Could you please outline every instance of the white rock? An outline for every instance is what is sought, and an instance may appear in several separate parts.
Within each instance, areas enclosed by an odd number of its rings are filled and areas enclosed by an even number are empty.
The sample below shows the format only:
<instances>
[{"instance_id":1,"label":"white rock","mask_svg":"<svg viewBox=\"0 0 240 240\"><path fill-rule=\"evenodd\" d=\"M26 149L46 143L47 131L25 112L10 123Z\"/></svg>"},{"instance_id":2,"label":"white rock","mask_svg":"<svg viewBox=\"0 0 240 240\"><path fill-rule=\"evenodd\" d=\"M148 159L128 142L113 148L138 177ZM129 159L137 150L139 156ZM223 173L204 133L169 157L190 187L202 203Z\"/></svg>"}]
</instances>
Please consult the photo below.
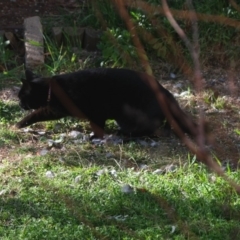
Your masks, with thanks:
<instances>
[{"instance_id":1,"label":"white rock","mask_svg":"<svg viewBox=\"0 0 240 240\"><path fill-rule=\"evenodd\" d=\"M54 178L55 176L55 174L51 171L47 171L45 175L46 175L47 178Z\"/></svg>"},{"instance_id":2,"label":"white rock","mask_svg":"<svg viewBox=\"0 0 240 240\"><path fill-rule=\"evenodd\" d=\"M153 141L150 145L151 147L155 147L159 145L159 142Z\"/></svg>"},{"instance_id":3,"label":"white rock","mask_svg":"<svg viewBox=\"0 0 240 240\"><path fill-rule=\"evenodd\" d=\"M102 169L96 172L97 177L98 176L102 176L101 175L109 173L108 172L108 170L106 169Z\"/></svg>"},{"instance_id":4,"label":"white rock","mask_svg":"<svg viewBox=\"0 0 240 240\"><path fill-rule=\"evenodd\" d=\"M190 94L190 92L188 91L184 91L180 93L181 98L182 97L185 96L189 96Z\"/></svg>"},{"instance_id":5,"label":"white rock","mask_svg":"<svg viewBox=\"0 0 240 240\"><path fill-rule=\"evenodd\" d=\"M148 169L148 165L144 164L140 164L139 167L140 170L144 170Z\"/></svg>"},{"instance_id":6,"label":"white rock","mask_svg":"<svg viewBox=\"0 0 240 240\"><path fill-rule=\"evenodd\" d=\"M126 184L122 186L121 191L124 193L133 193L134 190L133 189L129 184Z\"/></svg>"},{"instance_id":7,"label":"white rock","mask_svg":"<svg viewBox=\"0 0 240 240\"><path fill-rule=\"evenodd\" d=\"M69 134L70 137L73 138L77 138L83 135L82 134L82 133L78 131L71 131Z\"/></svg>"},{"instance_id":8,"label":"white rock","mask_svg":"<svg viewBox=\"0 0 240 240\"><path fill-rule=\"evenodd\" d=\"M0 196L4 195L7 191L5 190L1 190L0 192Z\"/></svg>"},{"instance_id":9,"label":"white rock","mask_svg":"<svg viewBox=\"0 0 240 240\"><path fill-rule=\"evenodd\" d=\"M81 175L78 175L75 179L74 181L75 183L79 183L81 179Z\"/></svg>"},{"instance_id":10,"label":"white rock","mask_svg":"<svg viewBox=\"0 0 240 240\"><path fill-rule=\"evenodd\" d=\"M42 156L46 155L49 151L46 149L42 149L40 152L41 157Z\"/></svg>"},{"instance_id":11,"label":"white rock","mask_svg":"<svg viewBox=\"0 0 240 240\"><path fill-rule=\"evenodd\" d=\"M170 73L170 77L171 79L175 79L176 77L177 76L173 73Z\"/></svg>"},{"instance_id":12,"label":"white rock","mask_svg":"<svg viewBox=\"0 0 240 240\"><path fill-rule=\"evenodd\" d=\"M153 171L153 174L159 174L159 175L163 173L163 170L161 169L155 169L157 170Z\"/></svg>"},{"instance_id":13,"label":"white rock","mask_svg":"<svg viewBox=\"0 0 240 240\"><path fill-rule=\"evenodd\" d=\"M110 170L110 174L115 177L117 177L117 171L115 169L111 169L113 170Z\"/></svg>"},{"instance_id":14,"label":"white rock","mask_svg":"<svg viewBox=\"0 0 240 240\"><path fill-rule=\"evenodd\" d=\"M182 83L178 83L174 86L177 88L182 88L183 86L183 84Z\"/></svg>"}]
</instances>

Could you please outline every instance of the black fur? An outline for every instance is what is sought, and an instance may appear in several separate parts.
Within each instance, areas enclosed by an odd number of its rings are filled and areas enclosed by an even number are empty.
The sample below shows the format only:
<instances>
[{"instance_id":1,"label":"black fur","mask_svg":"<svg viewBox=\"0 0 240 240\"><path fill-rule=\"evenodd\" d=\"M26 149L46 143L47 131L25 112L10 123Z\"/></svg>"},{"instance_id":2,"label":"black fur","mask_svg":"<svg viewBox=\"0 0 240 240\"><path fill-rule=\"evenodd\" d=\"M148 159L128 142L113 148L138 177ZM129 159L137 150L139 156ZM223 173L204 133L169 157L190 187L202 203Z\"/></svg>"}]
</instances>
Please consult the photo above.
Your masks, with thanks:
<instances>
[{"instance_id":1,"label":"black fur","mask_svg":"<svg viewBox=\"0 0 240 240\"><path fill-rule=\"evenodd\" d=\"M86 116L89 121L104 129L106 119L114 119L120 126L122 133L129 135L136 136L149 135L154 134L159 127L170 128L170 124L165 122L166 119L154 93L148 83L149 75L126 69L108 69L89 69L67 74L59 75L53 77L69 97ZM20 105L24 110L34 109L38 109L17 123L17 127L22 128L37 122L59 119L70 115L67 109L64 108L55 95L52 92L49 104L47 102L50 78L35 78L32 72L26 70L26 80L22 80L22 86L19 93ZM179 125L183 132L195 137L197 132L197 127L193 121L181 110L177 102L169 91L164 88L158 83L158 93L162 95L173 118Z\"/></svg>"}]
</instances>

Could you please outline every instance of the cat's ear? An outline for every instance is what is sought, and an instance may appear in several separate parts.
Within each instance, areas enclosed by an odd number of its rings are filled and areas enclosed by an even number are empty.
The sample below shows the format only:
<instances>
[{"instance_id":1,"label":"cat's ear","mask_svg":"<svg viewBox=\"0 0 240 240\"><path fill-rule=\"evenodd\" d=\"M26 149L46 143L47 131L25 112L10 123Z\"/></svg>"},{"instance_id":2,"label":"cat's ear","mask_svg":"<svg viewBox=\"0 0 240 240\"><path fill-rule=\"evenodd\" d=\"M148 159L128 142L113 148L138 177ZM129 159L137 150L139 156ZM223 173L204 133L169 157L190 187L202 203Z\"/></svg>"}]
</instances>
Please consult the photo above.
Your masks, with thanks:
<instances>
[{"instance_id":1,"label":"cat's ear","mask_svg":"<svg viewBox=\"0 0 240 240\"><path fill-rule=\"evenodd\" d=\"M40 76L33 73L30 69L26 69L25 71L26 81L31 82L32 81L36 78L40 77Z\"/></svg>"},{"instance_id":2,"label":"cat's ear","mask_svg":"<svg viewBox=\"0 0 240 240\"><path fill-rule=\"evenodd\" d=\"M27 83L26 79L22 78L20 79L23 84L26 84Z\"/></svg>"},{"instance_id":3,"label":"cat's ear","mask_svg":"<svg viewBox=\"0 0 240 240\"><path fill-rule=\"evenodd\" d=\"M31 81L34 79L34 75L32 71L28 69L25 70L26 81L30 82Z\"/></svg>"}]
</instances>

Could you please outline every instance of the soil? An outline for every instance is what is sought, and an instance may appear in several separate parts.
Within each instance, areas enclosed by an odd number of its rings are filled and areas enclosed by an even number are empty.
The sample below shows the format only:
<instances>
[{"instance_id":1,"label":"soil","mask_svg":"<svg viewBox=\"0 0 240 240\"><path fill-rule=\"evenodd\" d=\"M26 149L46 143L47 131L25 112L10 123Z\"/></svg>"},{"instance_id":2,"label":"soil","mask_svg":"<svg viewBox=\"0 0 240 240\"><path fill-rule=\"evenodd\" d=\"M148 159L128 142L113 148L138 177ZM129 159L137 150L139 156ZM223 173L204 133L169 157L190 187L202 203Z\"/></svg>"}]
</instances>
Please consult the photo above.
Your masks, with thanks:
<instances>
[{"instance_id":1,"label":"soil","mask_svg":"<svg viewBox=\"0 0 240 240\"><path fill-rule=\"evenodd\" d=\"M0 30L5 29L7 29L22 28L24 19L28 17L34 16L37 15L42 17L43 16L47 16L52 15L59 14L60 8L60 3L63 1L55 0L34 0L36 1L30 0L1 0L0 3L0 20L1 18L0 26Z\"/></svg>"},{"instance_id":2,"label":"soil","mask_svg":"<svg viewBox=\"0 0 240 240\"><path fill-rule=\"evenodd\" d=\"M204 96L195 94L187 97L181 97L181 93L191 84L182 75L175 79L170 79L169 75L170 73L164 69L164 64L158 63L153 65L155 75L158 79L162 79L163 75L167 76L168 80L162 80L161 83L162 84L173 93L180 94L180 98L177 98L183 108L192 112L198 110L200 105L207 117L210 128L215 138L213 150L217 152L217 156L223 161L231 161L236 164L240 159L240 135L235 133L234 130L238 129L240 132L240 83L239 72L230 72L226 69L221 68L221 66L209 67L203 67L202 73L205 80L205 89L210 89L213 93L215 97L224 97L225 104L222 109L215 109L214 105L210 103L206 104L204 101ZM63 8L69 10L79 6L80 1L48 0L0 0L0 30L13 29L21 29L23 26L23 20L28 17L35 15L44 16L56 15L60 14ZM14 88L0 91L0 98L5 101L15 98L17 90ZM5 151L1 151L0 158L3 153L6 158L8 153L6 148ZM198 102L199 98L203 100L201 103Z\"/></svg>"}]
</instances>

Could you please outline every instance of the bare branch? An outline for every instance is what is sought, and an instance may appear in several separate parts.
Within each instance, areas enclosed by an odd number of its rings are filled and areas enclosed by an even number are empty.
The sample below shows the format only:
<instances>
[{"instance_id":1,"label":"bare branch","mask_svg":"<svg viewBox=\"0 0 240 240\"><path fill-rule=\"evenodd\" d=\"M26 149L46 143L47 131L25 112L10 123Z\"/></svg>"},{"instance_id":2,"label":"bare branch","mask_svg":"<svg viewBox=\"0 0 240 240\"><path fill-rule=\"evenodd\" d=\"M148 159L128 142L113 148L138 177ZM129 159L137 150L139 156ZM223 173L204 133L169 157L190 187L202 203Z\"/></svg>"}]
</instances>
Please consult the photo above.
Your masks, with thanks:
<instances>
[{"instance_id":1,"label":"bare branch","mask_svg":"<svg viewBox=\"0 0 240 240\"><path fill-rule=\"evenodd\" d=\"M233 0L229 0L229 2L239 13L240 11L240 6Z\"/></svg>"}]
</instances>

